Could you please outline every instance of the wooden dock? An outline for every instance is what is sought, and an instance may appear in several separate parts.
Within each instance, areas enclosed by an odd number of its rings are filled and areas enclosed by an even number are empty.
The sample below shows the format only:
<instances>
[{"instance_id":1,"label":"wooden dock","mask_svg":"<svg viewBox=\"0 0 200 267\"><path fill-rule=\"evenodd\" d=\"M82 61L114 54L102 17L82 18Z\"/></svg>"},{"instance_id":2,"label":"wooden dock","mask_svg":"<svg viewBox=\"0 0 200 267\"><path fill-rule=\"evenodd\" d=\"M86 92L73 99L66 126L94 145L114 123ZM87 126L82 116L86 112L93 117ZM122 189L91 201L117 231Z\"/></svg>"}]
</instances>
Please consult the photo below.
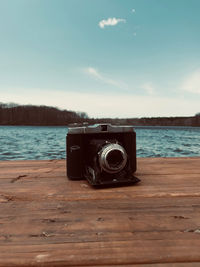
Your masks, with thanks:
<instances>
[{"instance_id":1,"label":"wooden dock","mask_svg":"<svg viewBox=\"0 0 200 267\"><path fill-rule=\"evenodd\" d=\"M163 267L174 266L200 266L200 158L139 158L137 175L142 181L135 186L131 186L96 190L92 188L84 181L69 181L66 177L66 171L65 160L33 161L6 161L0 162L0 266L106 266L159 266Z\"/></svg>"}]
</instances>

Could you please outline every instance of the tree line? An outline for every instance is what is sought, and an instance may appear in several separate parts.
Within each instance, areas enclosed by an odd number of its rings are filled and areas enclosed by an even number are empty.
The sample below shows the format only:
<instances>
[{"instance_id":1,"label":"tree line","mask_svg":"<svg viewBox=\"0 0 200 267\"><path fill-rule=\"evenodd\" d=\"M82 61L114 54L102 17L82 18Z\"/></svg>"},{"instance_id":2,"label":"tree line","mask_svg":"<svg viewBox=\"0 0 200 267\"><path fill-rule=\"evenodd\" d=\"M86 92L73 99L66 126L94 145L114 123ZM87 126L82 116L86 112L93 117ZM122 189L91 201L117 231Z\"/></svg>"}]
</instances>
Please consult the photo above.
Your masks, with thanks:
<instances>
[{"instance_id":1,"label":"tree line","mask_svg":"<svg viewBox=\"0 0 200 267\"><path fill-rule=\"evenodd\" d=\"M125 125L144 126L187 126L200 127L200 115L196 114L195 116L187 117L159 117L139 118L133 118L121 119L117 118L113 119L106 118L98 119L90 119L90 123L108 123L120 125Z\"/></svg>"},{"instance_id":2,"label":"tree line","mask_svg":"<svg viewBox=\"0 0 200 267\"><path fill-rule=\"evenodd\" d=\"M87 114L84 112L77 112L66 110L61 110L55 107L44 106L24 105L20 105L13 103L4 104L6 103L0 103L0 125L67 125L75 122L80 123L84 121L84 120L88 118Z\"/></svg>"},{"instance_id":3,"label":"tree line","mask_svg":"<svg viewBox=\"0 0 200 267\"><path fill-rule=\"evenodd\" d=\"M95 118L89 118L86 112L78 112L67 110L61 110L55 107L44 106L26 105L20 105L13 103L0 103L0 125L46 125L44 126L53 125L57 126L60 125L68 125L88 123L88 124L101 123L108 123L120 125L149 126L191 126L200 127L200 113L198 113L194 116L190 117L164 117L142 118L126 118L122 119L116 118L103 118L99 119Z\"/></svg>"}]
</instances>

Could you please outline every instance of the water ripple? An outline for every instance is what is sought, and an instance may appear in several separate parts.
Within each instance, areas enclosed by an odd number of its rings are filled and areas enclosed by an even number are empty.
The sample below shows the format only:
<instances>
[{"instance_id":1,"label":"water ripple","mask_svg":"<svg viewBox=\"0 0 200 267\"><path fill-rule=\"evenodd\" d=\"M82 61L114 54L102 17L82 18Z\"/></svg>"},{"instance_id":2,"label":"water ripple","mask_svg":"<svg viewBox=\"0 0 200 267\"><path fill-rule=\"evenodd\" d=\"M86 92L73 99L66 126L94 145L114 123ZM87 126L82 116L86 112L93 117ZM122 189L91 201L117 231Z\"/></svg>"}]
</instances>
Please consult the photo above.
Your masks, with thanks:
<instances>
[{"instance_id":1,"label":"water ripple","mask_svg":"<svg viewBox=\"0 0 200 267\"><path fill-rule=\"evenodd\" d=\"M66 147L65 141L66 139L67 127L41 127L19 126L0 126L0 160L14 160L37 159L41 160L44 159L62 159L66 158L65 146ZM200 128L184 127L135 127L137 138L137 157L171 157L200 156Z\"/></svg>"}]
</instances>

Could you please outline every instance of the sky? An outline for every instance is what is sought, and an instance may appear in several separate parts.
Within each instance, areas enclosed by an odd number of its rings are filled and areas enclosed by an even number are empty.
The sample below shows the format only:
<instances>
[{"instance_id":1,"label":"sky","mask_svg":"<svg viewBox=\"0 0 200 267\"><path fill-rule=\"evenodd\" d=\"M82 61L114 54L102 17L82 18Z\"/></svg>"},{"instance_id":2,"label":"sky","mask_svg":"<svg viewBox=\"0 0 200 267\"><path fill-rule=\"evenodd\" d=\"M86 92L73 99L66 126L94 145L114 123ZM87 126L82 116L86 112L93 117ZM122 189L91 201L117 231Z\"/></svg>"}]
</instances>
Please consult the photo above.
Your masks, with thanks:
<instances>
[{"instance_id":1,"label":"sky","mask_svg":"<svg viewBox=\"0 0 200 267\"><path fill-rule=\"evenodd\" d=\"M0 102L12 102L22 104L46 105L58 107L62 109L86 112L90 117L110 117L117 118L172 116L193 116L200 111L200 0L194 0L5 0L0 0Z\"/></svg>"}]
</instances>

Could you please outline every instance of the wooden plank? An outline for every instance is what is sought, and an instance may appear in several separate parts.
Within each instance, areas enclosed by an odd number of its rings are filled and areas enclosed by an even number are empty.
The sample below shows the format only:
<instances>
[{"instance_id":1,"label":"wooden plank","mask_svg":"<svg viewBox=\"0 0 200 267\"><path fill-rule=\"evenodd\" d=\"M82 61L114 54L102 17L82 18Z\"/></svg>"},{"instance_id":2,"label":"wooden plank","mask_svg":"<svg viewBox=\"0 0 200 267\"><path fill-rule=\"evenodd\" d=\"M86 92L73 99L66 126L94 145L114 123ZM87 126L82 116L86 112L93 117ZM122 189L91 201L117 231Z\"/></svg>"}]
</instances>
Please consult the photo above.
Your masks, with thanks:
<instances>
[{"instance_id":1,"label":"wooden plank","mask_svg":"<svg viewBox=\"0 0 200 267\"><path fill-rule=\"evenodd\" d=\"M12 161L0 162L0 266L109 266L131 266L140 264L146 266L169 266L194 266L200 264L200 255L199 251L200 241L200 158L155 158L153 159L138 159L138 169L137 174L142 180L139 185L96 190L90 187L86 181L70 181L66 178L65 160L45 161Z\"/></svg>"},{"instance_id":2,"label":"wooden plank","mask_svg":"<svg viewBox=\"0 0 200 267\"><path fill-rule=\"evenodd\" d=\"M65 162L64 160L58 161L28 161L27 164L23 161L5 162L6 169L1 167L5 164L0 163L1 172L0 173L0 187L1 185L0 196L4 193L7 197L24 200L29 198L30 200L50 198L69 201L71 200L98 199L108 199L117 198L121 199L125 198L146 197L173 196L199 196L200 194L199 188L200 184L199 176L200 170L199 158L194 158L191 160L190 158L162 159L138 159L138 170L136 174L142 180L137 186L111 189L97 190L92 190L85 181L72 182L66 179ZM38 187L38 179L40 182L40 187Z\"/></svg>"},{"instance_id":3,"label":"wooden plank","mask_svg":"<svg viewBox=\"0 0 200 267\"><path fill-rule=\"evenodd\" d=\"M79 242L96 242L101 241L106 242L112 240L119 241L147 239L150 240L168 239L173 240L180 239L184 240L191 239L199 239L199 222L200 218L199 211L199 200L196 198L187 200L184 206L169 199L160 205L158 199L153 200L157 203L146 201L136 201L135 203L115 201L97 201L94 203L80 203L76 201L68 203L60 202L43 203L42 208L39 202L33 203L18 203L14 205L12 203L8 203L0 209L0 220L1 224L0 237L0 245L4 245L5 241L10 245L11 243L19 245L22 240L24 245L42 243Z\"/></svg>"}]
</instances>

